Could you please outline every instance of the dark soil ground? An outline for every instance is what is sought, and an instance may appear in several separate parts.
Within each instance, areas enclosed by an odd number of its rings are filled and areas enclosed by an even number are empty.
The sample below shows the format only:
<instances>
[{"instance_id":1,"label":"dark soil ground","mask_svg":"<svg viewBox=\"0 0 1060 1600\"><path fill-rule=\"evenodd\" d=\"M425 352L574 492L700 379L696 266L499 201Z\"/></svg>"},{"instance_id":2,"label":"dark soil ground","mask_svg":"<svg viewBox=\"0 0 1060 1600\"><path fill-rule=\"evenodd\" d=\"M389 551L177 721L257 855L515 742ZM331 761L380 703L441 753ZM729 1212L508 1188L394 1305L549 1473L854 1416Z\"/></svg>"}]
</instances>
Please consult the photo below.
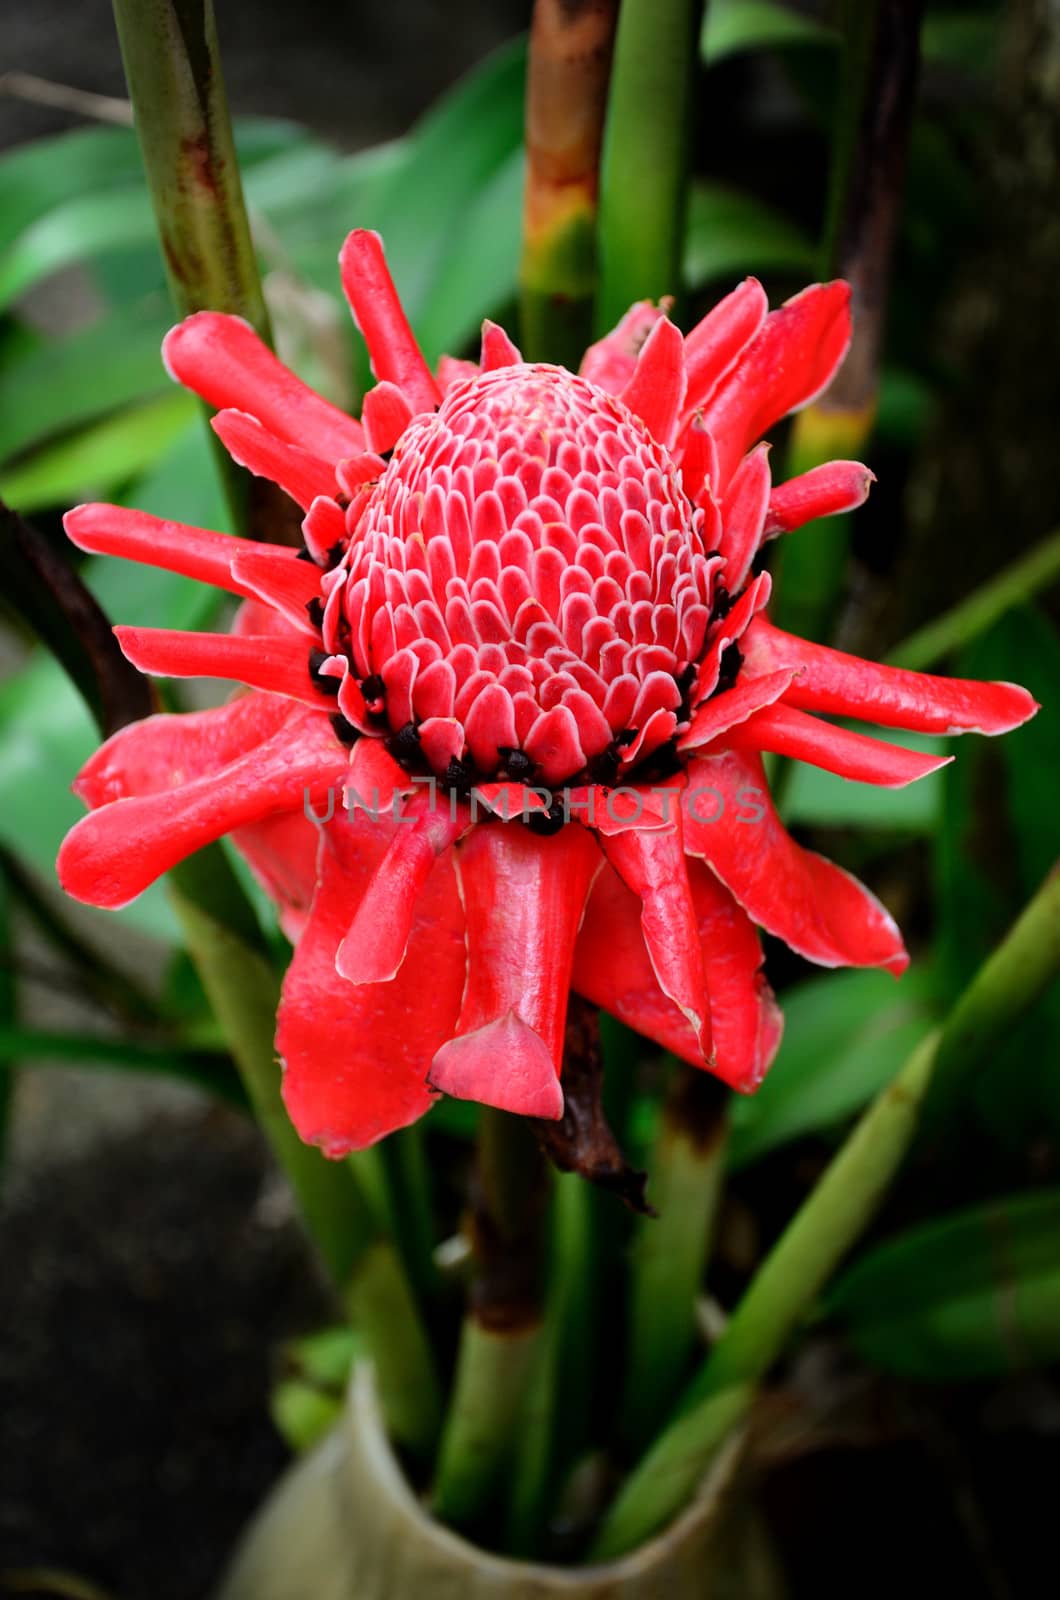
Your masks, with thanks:
<instances>
[{"instance_id":1,"label":"dark soil ground","mask_svg":"<svg viewBox=\"0 0 1060 1600\"><path fill-rule=\"evenodd\" d=\"M282 1183L269 1167L256 1131L235 1112L197 1107L152 1117L133 1132L117 1130L68 1160L40 1161L10 1184L0 1217L0 1569L57 1568L91 1580L119 1600L194 1600L205 1594L240 1526L284 1463L286 1451L267 1416L270 1365L285 1337L328 1320L329 1303Z\"/></svg>"}]
</instances>

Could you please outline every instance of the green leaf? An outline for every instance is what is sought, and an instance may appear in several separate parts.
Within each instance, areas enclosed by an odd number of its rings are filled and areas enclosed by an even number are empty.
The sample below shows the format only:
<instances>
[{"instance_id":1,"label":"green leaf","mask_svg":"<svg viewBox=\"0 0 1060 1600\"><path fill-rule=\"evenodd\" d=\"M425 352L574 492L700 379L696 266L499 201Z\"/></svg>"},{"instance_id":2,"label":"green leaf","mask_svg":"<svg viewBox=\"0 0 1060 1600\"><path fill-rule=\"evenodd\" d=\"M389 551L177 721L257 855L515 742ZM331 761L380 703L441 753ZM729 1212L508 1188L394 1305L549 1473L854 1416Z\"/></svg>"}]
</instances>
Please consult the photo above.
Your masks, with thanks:
<instances>
[{"instance_id":1,"label":"green leaf","mask_svg":"<svg viewBox=\"0 0 1060 1600\"><path fill-rule=\"evenodd\" d=\"M74 335L45 342L6 362L0 397L0 460L6 460L33 445L139 399L169 391L171 386L160 357L161 340L172 320L167 301L162 294L106 317Z\"/></svg>"},{"instance_id":2,"label":"green leaf","mask_svg":"<svg viewBox=\"0 0 1060 1600\"><path fill-rule=\"evenodd\" d=\"M0 473L0 497L22 513L94 497L104 497L130 478L152 465L186 428L190 419L196 415L197 401L184 391L170 391L151 401L131 407L44 447Z\"/></svg>"},{"instance_id":3,"label":"green leaf","mask_svg":"<svg viewBox=\"0 0 1060 1600\"><path fill-rule=\"evenodd\" d=\"M6 308L37 281L76 261L84 260L103 250L112 250L150 237L154 218L146 188L127 186L102 193L95 190L78 195L41 217L25 229L0 260L0 308Z\"/></svg>"},{"instance_id":4,"label":"green leaf","mask_svg":"<svg viewBox=\"0 0 1060 1600\"><path fill-rule=\"evenodd\" d=\"M710 66L729 56L746 51L808 45L834 45L837 41L836 30L775 0L709 0L700 42L701 55Z\"/></svg>"},{"instance_id":5,"label":"green leaf","mask_svg":"<svg viewBox=\"0 0 1060 1600\"><path fill-rule=\"evenodd\" d=\"M114 253L124 245L155 242L155 231L137 140L132 129L92 128L31 142L0 159L0 303L5 304L47 273L100 252ZM296 124L275 119L245 119L236 126L236 142L245 176L254 174L259 164L290 153L310 140L307 131Z\"/></svg>"},{"instance_id":6,"label":"green leaf","mask_svg":"<svg viewBox=\"0 0 1060 1600\"><path fill-rule=\"evenodd\" d=\"M906 1377L943 1382L990 1377L1060 1360L1060 1191L1052 1190L1007 1198L923 1225L883 1244L859 1261L838 1283L829 1297L828 1306L846 1325L853 1342L867 1360Z\"/></svg>"},{"instance_id":7,"label":"green leaf","mask_svg":"<svg viewBox=\"0 0 1060 1600\"><path fill-rule=\"evenodd\" d=\"M433 364L441 354L463 349L477 334L484 316L497 315L513 296L518 271L520 240L520 219L524 176L522 151L515 151L500 167L471 204L443 261L417 319L417 332L426 357Z\"/></svg>"},{"instance_id":8,"label":"green leaf","mask_svg":"<svg viewBox=\"0 0 1060 1600\"><path fill-rule=\"evenodd\" d=\"M813 270L816 257L813 245L796 225L753 197L720 185L699 182L691 187L684 256L684 276L691 289L750 270L760 273L771 271L800 273Z\"/></svg>"},{"instance_id":9,"label":"green leaf","mask_svg":"<svg viewBox=\"0 0 1060 1600\"><path fill-rule=\"evenodd\" d=\"M945 771L943 824L936 836L935 863L939 925L940 972L952 993L994 945L1017 908L1042 880L1057 854L1055 775L1060 769L1060 727L1049 709L1060 701L1060 637L1045 615L1031 605L1014 608L956 659L953 670L961 676L1022 682L1047 710L1000 740L963 740L959 760ZM1060 1078L1055 1069L1055 1041L1060 1031L1060 992L1054 991L1020 1024L981 1075L974 1089L980 1122L998 1139L1020 1150L1044 1128L1060 1131Z\"/></svg>"},{"instance_id":10,"label":"green leaf","mask_svg":"<svg viewBox=\"0 0 1060 1600\"><path fill-rule=\"evenodd\" d=\"M766 1080L754 1096L734 1099L730 1160L734 1167L746 1165L787 1140L829 1130L865 1105L891 1077L932 1023L931 975L915 969L898 980L882 971L844 971L810 979L784 993L785 1032L780 1052Z\"/></svg>"}]
</instances>

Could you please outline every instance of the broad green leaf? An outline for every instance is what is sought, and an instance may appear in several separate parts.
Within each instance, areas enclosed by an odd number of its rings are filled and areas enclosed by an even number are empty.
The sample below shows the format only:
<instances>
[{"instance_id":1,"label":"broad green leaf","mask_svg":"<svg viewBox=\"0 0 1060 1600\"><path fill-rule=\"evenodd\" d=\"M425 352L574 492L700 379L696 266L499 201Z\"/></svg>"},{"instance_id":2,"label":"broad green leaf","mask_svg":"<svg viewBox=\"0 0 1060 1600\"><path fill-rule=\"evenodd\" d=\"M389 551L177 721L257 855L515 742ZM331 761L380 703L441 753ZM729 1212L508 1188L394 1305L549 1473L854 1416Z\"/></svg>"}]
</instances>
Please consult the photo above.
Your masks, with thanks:
<instances>
[{"instance_id":1,"label":"broad green leaf","mask_svg":"<svg viewBox=\"0 0 1060 1600\"><path fill-rule=\"evenodd\" d=\"M103 192L91 191L75 196L41 217L24 230L0 259L0 308L6 308L37 281L74 262L84 260L101 251L110 250L151 237L155 226L147 187L129 186Z\"/></svg>"},{"instance_id":2,"label":"broad green leaf","mask_svg":"<svg viewBox=\"0 0 1060 1600\"><path fill-rule=\"evenodd\" d=\"M150 287L162 273L155 242L155 226L137 142L132 129L86 129L29 144L0 160L0 305L7 305L32 284L56 269L103 254L109 256L137 244L151 247L146 259L153 263ZM310 144L310 134L296 124L268 119L248 119L237 125L237 145L247 185L259 181L259 168L277 162L277 172L289 172L302 147Z\"/></svg>"},{"instance_id":3,"label":"broad green leaf","mask_svg":"<svg viewBox=\"0 0 1060 1600\"><path fill-rule=\"evenodd\" d=\"M780 1053L757 1094L734 1101L731 1159L734 1166L743 1166L784 1142L811 1133L829 1131L868 1102L895 1073L932 1022L930 975L914 969L897 981L888 973L877 971L843 971L807 980L784 994L785 1031Z\"/></svg>"},{"instance_id":4,"label":"broad green leaf","mask_svg":"<svg viewBox=\"0 0 1060 1600\"><path fill-rule=\"evenodd\" d=\"M853 826L911 833L931 833L936 828L942 802L942 774L937 772L899 789L851 781L804 763L795 763L781 809L786 822L831 826ZM872 736L907 748L948 755L947 741L925 735L872 727Z\"/></svg>"},{"instance_id":5,"label":"broad green leaf","mask_svg":"<svg viewBox=\"0 0 1060 1600\"><path fill-rule=\"evenodd\" d=\"M776 0L711 0L706 11L700 45L701 55L708 64L714 64L728 56L746 51L806 45L835 45L836 30Z\"/></svg>"},{"instance_id":6,"label":"broad green leaf","mask_svg":"<svg viewBox=\"0 0 1060 1600\"><path fill-rule=\"evenodd\" d=\"M518 272L524 163L521 150L517 150L501 165L470 206L443 260L417 320L418 336L428 361L434 364L442 353L461 351L477 334L484 316L498 314L513 297Z\"/></svg>"},{"instance_id":7,"label":"broad green leaf","mask_svg":"<svg viewBox=\"0 0 1060 1600\"><path fill-rule=\"evenodd\" d=\"M160 356L161 340L172 320L167 300L160 295L106 317L75 335L42 343L3 364L3 384L0 388L0 459L5 460L44 440L139 399L171 390Z\"/></svg>"},{"instance_id":8,"label":"broad green leaf","mask_svg":"<svg viewBox=\"0 0 1060 1600\"><path fill-rule=\"evenodd\" d=\"M921 30L921 52L925 62L952 67L977 75L985 75L992 71L997 58L1000 43L1001 17L999 10L984 14L967 14L954 11L925 15Z\"/></svg>"},{"instance_id":9,"label":"broad green leaf","mask_svg":"<svg viewBox=\"0 0 1060 1600\"><path fill-rule=\"evenodd\" d=\"M1000 1200L928 1223L886 1242L861 1259L830 1292L829 1307L845 1324L851 1338L866 1360L907 1377L932 1381L985 1378L1060 1360L1060 1191L1054 1189Z\"/></svg>"},{"instance_id":10,"label":"broad green leaf","mask_svg":"<svg viewBox=\"0 0 1060 1600\"><path fill-rule=\"evenodd\" d=\"M0 474L0 496L16 509L25 513L86 498L103 497L137 474L149 468L185 430L198 404L187 392L171 391L143 404L136 405L45 446Z\"/></svg>"},{"instance_id":11,"label":"broad green leaf","mask_svg":"<svg viewBox=\"0 0 1060 1600\"><path fill-rule=\"evenodd\" d=\"M940 969L949 992L955 994L1004 933L1021 906L1036 889L1058 855L1060 832L1056 818L1056 775L1060 768L1060 726L1051 710L1060 700L1060 638L1043 612L1024 605L1011 611L956 659L953 670L962 676L1013 681L1024 684L1045 709L1029 723L998 740L963 739L958 760L945 772L943 826L937 831L935 857ZM1054 989L1018 1027L977 1081L974 1093L980 1119L995 1137L1020 1150L1044 1129L1060 1130L1060 1077L1056 1070L1056 1039L1060 1033L1060 990Z\"/></svg>"},{"instance_id":12,"label":"broad green leaf","mask_svg":"<svg viewBox=\"0 0 1060 1600\"><path fill-rule=\"evenodd\" d=\"M815 264L815 248L797 226L753 197L716 184L696 183L691 189L684 258L684 273L687 284L692 288L747 272L812 272Z\"/></svg>"}]
</instances>

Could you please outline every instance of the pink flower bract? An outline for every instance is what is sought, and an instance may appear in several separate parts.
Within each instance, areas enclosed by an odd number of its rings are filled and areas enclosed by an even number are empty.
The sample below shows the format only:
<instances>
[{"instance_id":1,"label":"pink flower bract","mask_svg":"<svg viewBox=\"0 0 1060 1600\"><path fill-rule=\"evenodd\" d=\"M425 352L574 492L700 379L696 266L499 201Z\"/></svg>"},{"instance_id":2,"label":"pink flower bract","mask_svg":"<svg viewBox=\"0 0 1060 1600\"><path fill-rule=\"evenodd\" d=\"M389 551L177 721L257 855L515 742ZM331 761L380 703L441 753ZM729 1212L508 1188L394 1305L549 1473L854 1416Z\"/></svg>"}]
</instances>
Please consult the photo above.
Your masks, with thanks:
<instances>
[{"instance_id":1,"label":"pink flower bract","mask_svg":"<svg viewBox=\"0 0 1060 1600\"><path fill-rule=\"evenodd\" d=\"M849 343L849 292L842 282L812 287L770 314L758 282L743 282L685 338L658 308L640 303L585 356L580 373L523 360L502 329L485 324L480 365L445 358L432 376L401 310L376 234L357 231L345 242L341 276L377 375L358 423L304 387L237 318L201 312L170 332L164 354L172 375L219 409L213 425L236 461L280 484L304 510L302 551L238 540L104 504L77 507L65 523L78 547L165 567L226 589L245 601L230 635L119 627L122 649L146 673L231 679L245 688L219 710L153 717L119 732L89 760L75 787L91 809L63 843L58 873L71 895L117 908L199 846L229 833L271 895L295 945L277 1025L286 1103L301 1135L337 1157L418 1118L439 1091L539 1117L562 1115L561 1056L568 991L574 990L742 1091L758 1085L778 1046L782 1021L761 971L760 926L820 965L907 965L900 934L883 906L853 877L791 839L770 802L760 754L771 750L868 783L904 785L941 763L822 720L833 713L931 733L1005 732L1037 709L1020 687L947 680L875 665L780 632L765 615L771 580L753 566L763 541L862 502L872 475L856 462L834 462L774 488L763 433L826 387Z\"/></svg>"}]
</instances>

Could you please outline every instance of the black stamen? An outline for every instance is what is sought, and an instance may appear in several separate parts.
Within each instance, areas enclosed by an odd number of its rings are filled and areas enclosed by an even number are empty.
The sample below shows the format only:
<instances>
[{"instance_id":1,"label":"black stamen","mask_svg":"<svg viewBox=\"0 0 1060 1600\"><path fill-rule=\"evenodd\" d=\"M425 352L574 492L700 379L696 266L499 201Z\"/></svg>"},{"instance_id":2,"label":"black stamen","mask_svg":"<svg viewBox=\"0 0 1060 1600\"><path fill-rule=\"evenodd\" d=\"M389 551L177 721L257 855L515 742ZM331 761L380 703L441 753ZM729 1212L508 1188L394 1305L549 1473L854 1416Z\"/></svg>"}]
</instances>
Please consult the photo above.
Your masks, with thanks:
<instances>
[{"instance_id":1,"label":"black stamen","mask_svg":"<svg viewBox=\"0 0 1060 1600\"><path fill-rule=\"evenodd\" d=\"M344 745L348 747L352 746L360 736L359 730L340 713L335 713L330 718L331 724L339 741Z\"/></svg>"},{"instance_id":2,"label":"black stamen","mask_svg":"<svg viewBox=\"0 0 1060 1600\"><path fill-rule=\"evenodd\" d=\"M734 603L734 598L723 585L719 585L714 596L711 613L711 620L715 621L725 618L731 610Z\"/></svg>"},{"instance_id":3,"label":"black stamen","mask_svg":"<svg viewBox=\"0 0 1060 1600\"><path fill-rule=\"evenodd\" d=\"M526 826L535 834L545 837L558 833L565 823L564 807L560 800L554 799L547 811L534 811L526 818Z\"/></svg>"},{"instance_id":4,"label":"black stamen","mask_svg":"<svg viewBox=\"0 0 1060 1600\"><path fill-rule=\"evenodd\" d=\"M454 757L448 763L442 782L451 790L459 796L464 797L469 795L474 785L475 775L472 769L465 763Z\"/></svg>"},{"instance_id":5,"label":"black stamen","mask_svg":"<svg viewBox=\"0 0 1060 1600\"><path fill-rule=\"evenodd\" d=\"M414 722L410 721L385 741L385 747L394 760L407 771L417 771L422 764L422 755L418 731Z\"/></svg>"},{"instance_id":6,"label":"black stamen","mask_svg":"<svg viewBox=\"0 0 1060 1600\"><path fill-rule=\"evenodd\" d=\"M345 542L340 540L331 546L326 554L326 566L329 571L338 565L344 555L346 548Z\"/></svg>"},{"instance_id":7,"label":"black stamen","mask_svg":"<svg viewBox=\"0 0 1060 1600\"><path fill-rule=\"evenodd\" d=\"M322 675L320 669L325 661L329 658L326 652L314 649L309 652L309 676L316 686L324 693L330 696L336 696L340 688L340 678Z\"/></svg>"},{"instance_id":8,"label":"black stamen","mask_svg":"<svg viewBox=\"0 0 1060 1600\"><path fill-rule=\"evenodd\" d=\"M296 559L309 562L316 564L315 558L307 547L305 545L296 552Z\"/></svg>"},{"instance_id":9,"label":"black stamen","mask_svg":"<svg viewBox=\"0 0 1060 1600\"><path fill-rule=\"evenodd\" d=\"M730 643L722 653L719 664L720 668L718 683L709 698L731 689L735 684L743 663L743 656L736 643Z\"/></svg>"},{"instance_id":10,"label":"black stamen","mask_svg":"<svg viewBox=\"0 0 1060 1600\"><path fill-rule=\"evenodd\" d=\"M503 769L511 780L521 783L525 783L529 781L534 771L534 763L524 752L517 748L509 747L498 747L502 759Z\"/></svg>"},{"instance_id":11,"label":"black stamen","mask_svg":"<svg viewBox=\"0 0 1060 1600\"><path fill-rule=\"evenodd\" d=\"M318 596L314 596L305 604L305 609L310 621L318 628L322 627L324 615L324 607L322 599Z\"/></svg>"},{"instance_id":12,"label":"black stamen","mask_svg":"<svg viewBox=\"0 0 1060 1600\"><path fill-rule=\"evenodd\" d=\"M361 691L369 710L375 710L381 708L384 698L385 686L381 676L372 673L361 682Z\"/></svg>"}]
</instances>

